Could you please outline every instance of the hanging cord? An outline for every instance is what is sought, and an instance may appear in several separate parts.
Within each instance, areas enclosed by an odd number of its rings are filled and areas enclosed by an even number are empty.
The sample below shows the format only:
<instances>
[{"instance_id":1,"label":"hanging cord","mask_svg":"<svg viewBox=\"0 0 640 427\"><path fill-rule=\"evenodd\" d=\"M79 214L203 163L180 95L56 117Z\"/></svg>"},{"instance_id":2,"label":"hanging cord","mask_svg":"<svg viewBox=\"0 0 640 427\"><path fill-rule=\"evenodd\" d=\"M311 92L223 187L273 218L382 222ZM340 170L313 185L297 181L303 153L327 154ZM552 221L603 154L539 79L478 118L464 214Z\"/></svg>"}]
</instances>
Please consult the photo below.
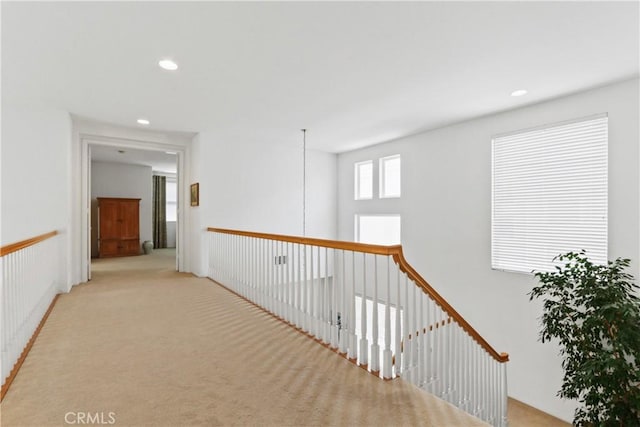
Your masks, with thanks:
<instances>
[{"instance_id":1,"label":"hanging cord","mask_svg":"<svg viewBox=\"0 0 640 427\"><path fill-rule=\"evenodd\" d=\"M302 222L302 237L306 236L306 133L307 129L301 129L303 133L303 184L302 217L303 215Z\"/></svg>"}]
</instances>

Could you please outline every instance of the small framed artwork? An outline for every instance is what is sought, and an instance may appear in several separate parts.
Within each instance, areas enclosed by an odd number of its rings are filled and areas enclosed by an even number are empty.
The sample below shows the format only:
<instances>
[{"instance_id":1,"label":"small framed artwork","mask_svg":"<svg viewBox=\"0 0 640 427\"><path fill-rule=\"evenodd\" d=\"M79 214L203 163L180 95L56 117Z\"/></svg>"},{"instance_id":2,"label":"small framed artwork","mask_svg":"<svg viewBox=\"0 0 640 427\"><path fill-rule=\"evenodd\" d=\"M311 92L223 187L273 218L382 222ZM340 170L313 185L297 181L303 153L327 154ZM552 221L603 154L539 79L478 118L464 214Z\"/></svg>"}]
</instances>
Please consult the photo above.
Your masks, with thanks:
<instances>
[{"instance_id":1,"label":"small framed artwork","mask_svg":"<svg viewBox=\"0 0 640 427\"><path fill-rule=\"evenodd\" d=\"M191 196L190 198L191 206L199 206L199 183L195 183L190 185L190 192Z\"/></svg>"}]
</instances>

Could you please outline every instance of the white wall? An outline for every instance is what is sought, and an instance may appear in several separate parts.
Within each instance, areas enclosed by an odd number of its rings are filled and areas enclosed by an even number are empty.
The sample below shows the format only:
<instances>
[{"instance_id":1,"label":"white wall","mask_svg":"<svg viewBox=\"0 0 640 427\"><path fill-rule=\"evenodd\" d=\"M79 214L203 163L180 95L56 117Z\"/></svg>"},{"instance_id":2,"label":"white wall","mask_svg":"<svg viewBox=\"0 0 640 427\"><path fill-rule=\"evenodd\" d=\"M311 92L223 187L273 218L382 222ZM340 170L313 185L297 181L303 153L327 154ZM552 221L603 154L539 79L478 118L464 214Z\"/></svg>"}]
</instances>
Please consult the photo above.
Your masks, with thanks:
<instances>
[{"instance_id":1,"label":"white wall","mask_svg":"<svg viewBox=\"0 0 640 427\"><path fill-rule=\"evenodd\" d=\"M91 167L91 210L92 224L91 229L92 257L98 257L98 231L99 225L97 197L140 198L139 222L140 232L140 243L149 240L153 241L152 216L152 168L148 166L115 163L99 162L93 161Z\"/></svg>"},{"instance_id":2,"label":"white wall","mask_svg":"<svg viewBox=\"0 0 640 427\"><path fill-rule=\"evenodd\" d=\"M68 282L69 253L70 201L71 121L67 112L57 110L2 104L1 187L1 226L0 241L3 245L26 239L54 230L60 231L60 290L66 289Z\"/></svg>"},{"instance_id":3,"label":"white wall","mask_svg":"<svg viewBox=\"0 0 640 427\"><path fill-rule=\"evenodd\" d=\"M194 139L192 147L192 182L200 182L200 206L190 208L194 257L192 271L201 275L205 274L204 231L209 226L290 235L302 235L302 149L238 142L219 142L209 133L202 133ZM336 234L336 155L314 151L307 151L307 188L306 227L308 236L334 239Z\"/></svg>"},{"instance_id":4,"label":"white wall","mask_svg":"<svg viewBox=\"0 0 640 427\"><path fill-rule=\"evenodd\" d=\"M560 386L562 373L557 346L538 342L539 319L542 304L529 302L527 294L535 283L532 276L491 270L491 135L605 112L609 113L609 259L621 256L633 259L631 273L638 278L639 242L639 118L638 79L621 83L427 132L388 143L338 155L338 226L340 239L353 240L354 213L400 213L402 217L402 243L408 260L497 350L509 352L509 395L566 420L572 420L574 403L561 401L555 396ZM398 199L353 201L353 162L398 154L402 154L402 197Z\"/></svg>"}]
</instances>

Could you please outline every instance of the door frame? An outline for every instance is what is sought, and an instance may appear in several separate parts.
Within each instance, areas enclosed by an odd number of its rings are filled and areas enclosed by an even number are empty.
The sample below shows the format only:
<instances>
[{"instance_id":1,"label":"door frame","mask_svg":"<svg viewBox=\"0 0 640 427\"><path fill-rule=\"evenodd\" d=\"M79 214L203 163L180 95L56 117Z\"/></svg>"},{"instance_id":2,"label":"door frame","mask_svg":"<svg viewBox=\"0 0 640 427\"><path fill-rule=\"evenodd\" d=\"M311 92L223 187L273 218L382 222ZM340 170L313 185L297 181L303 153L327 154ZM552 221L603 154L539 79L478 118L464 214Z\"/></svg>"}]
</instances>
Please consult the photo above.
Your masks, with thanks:
<instances>
[{"instance_id":1,"label":"door frame","mask_svg":"<svg viewBox=\"0 0 640 427\"><path fill-rule=\"evenodd\" d=\"M189 218L187 214L187 204L189 192L187 188L189 172L189 149L188 145L112 137L80 133L79 135L81 152L80 183L81 203L79 207L81 255L80 264L80 282L87 282L91 277L91 147L95 145L126 149L135 149L151 151L171 151L176 153L177 157L177 174L176 174L178 193L176 235L176 270L182 272L189 272L189 264Z\"/></svg>"}]
</instances>

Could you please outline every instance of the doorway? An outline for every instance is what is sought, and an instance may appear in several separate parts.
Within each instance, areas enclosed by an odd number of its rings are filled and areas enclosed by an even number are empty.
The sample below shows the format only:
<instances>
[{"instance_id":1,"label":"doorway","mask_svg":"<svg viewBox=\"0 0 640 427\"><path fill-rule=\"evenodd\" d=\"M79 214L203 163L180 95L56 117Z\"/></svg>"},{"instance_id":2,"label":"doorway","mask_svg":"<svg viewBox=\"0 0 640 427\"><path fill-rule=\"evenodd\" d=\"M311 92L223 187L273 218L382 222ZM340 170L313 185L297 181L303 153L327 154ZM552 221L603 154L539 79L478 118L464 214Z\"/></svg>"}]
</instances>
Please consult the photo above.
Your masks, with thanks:
<instances>
[{"instance_id":1,"label":"doorway","mask_svg":"<svg viewBox=\"0 0 640 427\"><path fill-rule=\"evenodd\" d=\"M175 271L187 271L187 257L188 237L186 232L188 225L188 217L184 215L187 191L185 191L188 162L188 147L184 145L153 142L119 138L92 136L80 134L81 156L81 213L80 217L81 223L80 235L81 245L81 261L80 282L91 280L91 266L92 254L96 255L95 249L97 236L97 229L95 219L95 194L92 193L92 161L95 157L106 164L110 162L114 164L151 163L162 164L163 158L166 166L169 158L173 158L174 170L157 171L170 174L175 182L175 200L173 205L175 209L175 220L172 227L175 231ZM151 200L147 200L149 207L146 211L149 215L146 220L150 221L150 207ZM141 229L141 243L151 237L142 235ZM126 158L126 163L121 162ZM151 165L150 172L154 169Z\"/></svg>"}]
</instances>

